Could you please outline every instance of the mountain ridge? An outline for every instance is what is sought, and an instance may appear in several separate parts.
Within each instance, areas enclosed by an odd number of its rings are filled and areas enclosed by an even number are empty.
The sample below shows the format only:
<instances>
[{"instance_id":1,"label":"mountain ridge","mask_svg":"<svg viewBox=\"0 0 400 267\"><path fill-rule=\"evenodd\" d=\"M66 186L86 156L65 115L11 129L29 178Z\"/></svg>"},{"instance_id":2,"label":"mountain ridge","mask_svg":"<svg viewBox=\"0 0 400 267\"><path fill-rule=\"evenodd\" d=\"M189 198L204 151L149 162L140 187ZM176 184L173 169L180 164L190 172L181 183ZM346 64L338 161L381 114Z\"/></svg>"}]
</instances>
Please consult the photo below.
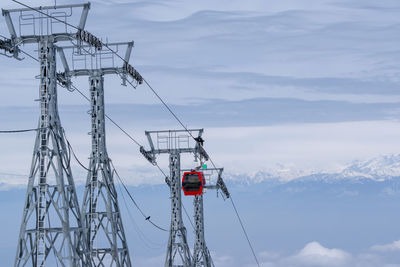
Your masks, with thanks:
<instances>
[{"instance_id":1,"label":"mountain ridge","mask_svg":"<svg viewBox=\"0 0 400 267\"><path fill-rule=\"evenodd\" d=\"M253 174L226 173L225 179L233 183L250 184L265 182L280 184L289 183L293 181L301 182L302 181L319 181L332 182L346 180L354 182L366 180L371 180L377 182L381 182L391 180L400 177L400 154L394 154L390 155L382 155L365 160L356 160L346 165L337 171L308 171L298 170L279 164L276 169L272 169L269 171L258 171Z\"/></svg>"}]
</instances>

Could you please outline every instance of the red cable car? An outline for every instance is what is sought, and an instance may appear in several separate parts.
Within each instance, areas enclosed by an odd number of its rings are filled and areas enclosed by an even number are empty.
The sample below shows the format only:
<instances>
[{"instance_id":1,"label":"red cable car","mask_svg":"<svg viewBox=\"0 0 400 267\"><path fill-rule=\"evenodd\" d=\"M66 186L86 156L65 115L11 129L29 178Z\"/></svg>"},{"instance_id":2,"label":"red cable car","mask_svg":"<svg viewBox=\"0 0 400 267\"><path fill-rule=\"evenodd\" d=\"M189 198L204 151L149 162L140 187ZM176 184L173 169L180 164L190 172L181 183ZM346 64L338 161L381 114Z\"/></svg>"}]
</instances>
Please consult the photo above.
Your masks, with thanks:
<instances>
[{"instance_id":1,"label":"red cable car","mask_svg":"<svg viewBox=\"0 0 400 267\"><path fill-rule=\"evenodd\" d=\"M202 172L190 171L192 172L185 172L183 175L182 182L182 186L184 193L184 195L201 195L203 192L203 186L205 185L205 181L204 176Z\"/></svg>"}]
</instances>

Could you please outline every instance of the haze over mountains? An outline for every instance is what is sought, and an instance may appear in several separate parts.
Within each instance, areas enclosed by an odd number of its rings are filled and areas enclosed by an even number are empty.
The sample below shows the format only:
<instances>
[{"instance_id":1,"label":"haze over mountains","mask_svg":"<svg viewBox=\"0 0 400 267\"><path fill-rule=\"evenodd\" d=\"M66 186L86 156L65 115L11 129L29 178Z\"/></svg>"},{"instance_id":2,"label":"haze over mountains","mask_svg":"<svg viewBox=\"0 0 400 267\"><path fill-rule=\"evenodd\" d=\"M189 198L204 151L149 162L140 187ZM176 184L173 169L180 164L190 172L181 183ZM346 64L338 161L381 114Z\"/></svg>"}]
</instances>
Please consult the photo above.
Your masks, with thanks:
<instances>
[{"instance_id":1,"label":"haze over mountains","mask_svg":"<svg viewBox=\"0 0 400 267\"><path fill-rule=\"evenodd\" d=\"M292 266L297 267L321 266L350 267L367 267L397 266L400 248L399 244L400 234L397 223L400 219L400 213L397 212L400 199L400 177L398 171L399 155L390 155L352 163L337 172L317 172L309 174L288 171L281 166L272 173L259 172L252 175L225 174L226 182L247 227L251 239L263 266L272 267ZM255 266L229 202L217 196L215 191L209 190L205 193L206 239L215 263L223 267ZM136 209L128 203L124 205L124 199L129 200L117 182L123 217L134 261L139 266L157 267L163 262L165 236L158 230L147 224ZM26 177L14 177L0 173L1 181L0 208L8 214L9 220L0 220L0 229L9 229L1 232L0 255L5 263L12 263L15 247L14 240L18 230L15 224L20 218L25 191ZM143 184L128 187L137 202L152 219L163 226L167 226L169 221L168 188L159 176L156 184ZM190 217L192 215L192 198L184 198L184 203ZM192 230L189 222L185 216L185 224L191 237ZM83 183L79 182L77 191L82 192ZM125 181L129 181L129 176L122 175ZM17 185L10 184L17 179Z\"/></svg>"}]
</instances>

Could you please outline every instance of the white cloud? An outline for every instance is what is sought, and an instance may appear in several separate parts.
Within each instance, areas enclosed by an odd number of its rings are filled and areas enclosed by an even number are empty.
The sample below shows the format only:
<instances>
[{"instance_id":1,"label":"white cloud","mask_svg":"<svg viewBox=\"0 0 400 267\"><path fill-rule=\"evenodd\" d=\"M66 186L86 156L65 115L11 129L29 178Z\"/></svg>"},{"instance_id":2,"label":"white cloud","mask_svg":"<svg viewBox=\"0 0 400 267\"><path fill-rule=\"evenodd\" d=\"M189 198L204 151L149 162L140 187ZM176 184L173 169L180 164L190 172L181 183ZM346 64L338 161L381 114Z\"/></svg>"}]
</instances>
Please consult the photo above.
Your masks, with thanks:
<instances>
[{"instance_id":1,"label":"white cloud","mask_svg":"<svg viewBox=\"0 0 400 267\"><path fill-rule=\"evenodd\" d=\"M298 252L291 255L286 255L278 254L274 252L266 251L259 253L259 257L262 261L260 266L267 267L400 267L399 257L395 258L390 257L383 252L391 252L400 248L400 241L396 241L391 244L380 246L373 246L370 251L361 253L350 253L340 249L334 248L328 248L315 241L307 244ZM256 265L253 264L247 264L246 266L252 267ZM274 257L268 257L268 255L274 255ZM267 257L263 257L263 255L267 255ZM281 255L278 257L275 255Z\"/></svg>"},{"instance_id":2,"label":"white cloud","mask_svg":"<svg viewBox=\"0 0 400 267\"><path fill-rule=\"evenodd\" d=\"M397 154L400 149L398 138L400 134L400 123L393 121L381 122L377 121L367 122L300 124L281 125L262 127L246 127L206 128L204 135L206 141L205 147L217 165L225 167L226 175L244 175L252 177L263 172L282 176L286 181L304 175L320 172L335 172L340 171L349 163L356 159L363 160L382 155ZM137 146L121 133L110 126L110 131L107 132L107 142L109 155L125 182L130 185L164 183L163 179L157 169L150 165L139 152ZM2 135L0 139L0 160L4 163L0 169L0 183L8 183L15 186L27 183L24 176L13 176L1 175L1 172L5 173L28 174L30 166L34 139L34 134L21 134L17 135ZM86 134L90 125L82 129L80 120L74 118L70 120L64 120L64 126L67 132L67 136L80 160L86 165L90 149L90 139ZM81 184L85 182L85 171L76 164L73 159L73 173L77 183ZM133 130L132 126L125 129L146 146L147 142L143 131ZM195 164L191 155L182 155L182 166L190 168ZM168 173L168 156L161 155L157 158L162 169ZM16 126L7 126L3 124L4 129L21 128L32 123L22 121Z\"/></svg>"},{"instance_id":3,"label":"white cloud","mask_svg":"<svg viewBox=\"0 0 400 267\"><path fill-rule=\"evenodd\" d=\"M237 260L234 256L230 255L222 255L214 251L212 251L210 252L214 265L220 267L226 267L235 266L236 262L237 264Z\"/></svg>"},{"instance_id":4,"label":"white cloud","mask_svg":"<svg viewBox=\"0 0 400 267\"><path fill-rule=\"evenodd\" d=\"M375 245L371 247L371 250L381 252L387 252L400 251L400 240L396 241L393 242L393 243L381 245Z\"/></svg>"},{"instance_id":5,"label":"white cloud","mask_svg":"<svg viewBox=\"0 0 400 267\"><path fill-rule=\"evenodd\" d=\"M259 170L264 170L268 172L272 170L277 170L277 163L288 165L294 170L316 171L321 169L335 171L339 170L349 162L359 158L367 158L376 156L380 154L395 154L400 149L395 132L400 133L400 125L396 122L351 122L347 123L319 124L300 124L265 127L215 128L207 129L204 135L207 141L206 146L218 163L226 167L226 171L237 172L243 172L246 168L248 172L255 172Z\"/></svg>"},{"instance_id":6,"label":"white cloud","mask_svg":"<svg viewBox=\"0 0 400 267\"><path fill-rule=\"evenodd\" d=\"M281 257L281 254L277 252L269 251L263 251L259 253L259 259L263 261L269 260L273 260L277 259Z\"/></svg>"},{"instance_id":7,"label":"white cloud","mask_svg":"<svg viewBox=\"0 0 400 267\"><path fill-rule=\"evenodd\" d=\"M315 242L308 243L300 252L288 259L291 264L296 264L300 266L343 266L348 263L351 259L351 255L343 250L337 249L331 249L324 247L320 244L314 241Z\"/></svg>"}]
</instances>

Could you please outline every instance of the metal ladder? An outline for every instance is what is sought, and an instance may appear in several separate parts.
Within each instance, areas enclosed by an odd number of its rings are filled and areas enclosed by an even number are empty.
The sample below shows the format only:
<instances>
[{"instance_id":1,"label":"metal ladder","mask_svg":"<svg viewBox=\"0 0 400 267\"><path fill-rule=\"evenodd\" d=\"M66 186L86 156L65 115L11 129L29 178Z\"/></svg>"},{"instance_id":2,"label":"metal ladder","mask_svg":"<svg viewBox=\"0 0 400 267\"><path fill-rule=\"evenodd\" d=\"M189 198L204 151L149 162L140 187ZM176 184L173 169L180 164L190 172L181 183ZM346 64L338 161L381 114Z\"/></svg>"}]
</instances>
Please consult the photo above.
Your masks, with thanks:
<instances>
[{"instance_id":1,"label":"metal ladder","mask_svg":"<svg viewBox=\"0 0 400 267\"><path fill-rule=\"evenodd\" d=\"M97 250L92 248L98 248L97 243L97 238L95 238L97 231L98 226L95 221L98 219L97 206L96 190L99 186L97 173L94 168L97 168L98 162L92 160L100 158L96 155L99 153L99 145L97 141L97 135L98 133L97 116L93 117L96 112L95 110L90 110L89 112L91 116L91 130L90 134L92 138L92 158L90 159L92 162L91 170L90 195L90 220L89 224L90 228L90 233L91 231L90 238L91 256L97 256ZM91 99L96 99L92 97L97 93L91 90L90 94L92 94ZM92 103L91 107L98 107ZM95 84L91 84L92 88L96 86ZM96 241L96 245L94 244Z\"/></svg>"},{"instance_id":2,"label":"metal ladder","mask_svg":"<svg viewBox=\"0 0 400 267\"><path fill-rule=\"evenodd\" d=\"M40 95L41 99L40 110L41 108L40 127L42 128L40 131L40 176L38 186L38 204L37 228L38 232L37 241L37 266L44 267L44 264L46 256L45 226L47 198L46 196L47 186L47 181L46 177L47 175L46 156L48 152L47 141L47 136L49 123L48 110L48 79L47 81L48 63L46 59L41 67L43 68L42 75L47 74L41 77L41 88ZM46 58L46 51L43 51L43 46L41 51L41 57Z\"/></svg>"}]
</instances>

